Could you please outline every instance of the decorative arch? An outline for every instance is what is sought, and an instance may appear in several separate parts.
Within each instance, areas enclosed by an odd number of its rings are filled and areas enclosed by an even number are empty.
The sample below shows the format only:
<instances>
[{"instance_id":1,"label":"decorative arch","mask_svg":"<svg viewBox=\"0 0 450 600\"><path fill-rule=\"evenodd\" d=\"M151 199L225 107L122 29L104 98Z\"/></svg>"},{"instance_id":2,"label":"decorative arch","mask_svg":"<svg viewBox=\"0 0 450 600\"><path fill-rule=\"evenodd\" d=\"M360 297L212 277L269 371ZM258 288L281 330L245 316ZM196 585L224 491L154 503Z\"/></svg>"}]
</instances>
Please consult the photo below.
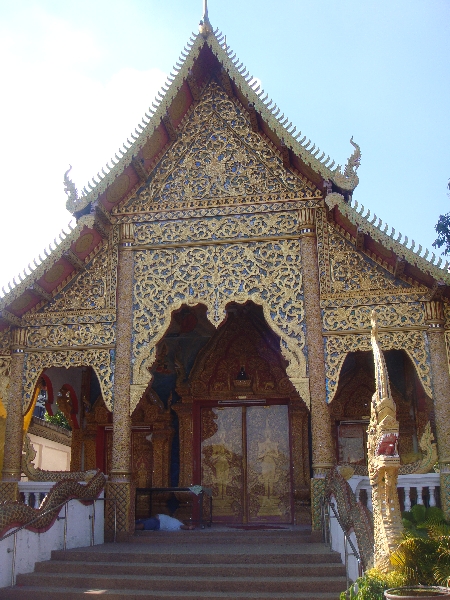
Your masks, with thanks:
<instances>
[{"instance_id":1,"label":"decorative arch","mask_svg":"<svg viewBox=\"0 0 450 600\"><path fill-rule=\"evenodd\" d=\"M432 388L430 366L425 331L398 331L396 332L382 332L379 336L380 347L384 350L404 350L411 360L413 365L427 395L432 398ZM346 334L344 335L328 335L325 340L325 355L327 394L327 403L333 402L337 389L341 370L346 357L350 352L359 351L371 351L370 334Z\"/></svg>"},{"instance_id":2,"label":"decorative arch","mask_svg":"<svg viewBox=\"0 0 450 600\"><path fill-rule=\"evenodd\" d=\"M37 380L33 390L33 393L27 409L24 413L23 428L25 434L27 432L30 425L37 400L41 390L45 386L39 384L39 380L44 382L47 393L47 401L45 405L47 411L51 416L53 413L51 406L53 402L53 388L52 383L49 377L43 373L41 373Z\"/></svg>"},{"instance_id":3,"label":"decorative arch","mask_svg":"<svg viewBox=\"0 0 450 600\"><path fill-rule=\"evenodd\" d=\"M98 378L105 403L108 409L112 412L112 401L113 395L112 391L113 381L113 351L105 349L94 349L90 350L70 350L62 351L30 352L26 354L24 369L23 414L25 415L28 411L33 398L33 392L36 386L38 380L44 370L51 367L62 367L67 368L74 367L91 366L94 370Z\"/></svg>"},{"instance_id":4,"label":"decorative arch","mask_svg":"<svg viewBox=\"0 0 450 600\"><path fill-rule=\"evenodd\" d=\"M190 306L200 303L207 305L207 317L216 328L222 323L226 316L225 306L230 302L244 303L250 300L261 306L267 323L280 338L283 356L288 361L287 374L304 401L309 405L309 380L306 376L305 324L300 245L298 239L288 240L264 241L242 243L139 250L135 252L134 285L134 302L136 307L133 318L133 328L131 410L136 406L149 382L149 372L155 357L156 346L169 326L172 312L181 308L184 303Z\"/></svg>"},{"instance_id":5,"label":"decorative arch","mask_svg":"<svg viewBox=\"0 0 450 600\"><path fill-rule=\"evenodd\" d=\"M79 402L75 391L73 387L69 384L65 383L61 388L61 391L65 390L67 396L70 403L67 412L69 417L68 421L69 421L73 429L78 429L80 428L78 420Z\"/></svg>"}]
</instances>

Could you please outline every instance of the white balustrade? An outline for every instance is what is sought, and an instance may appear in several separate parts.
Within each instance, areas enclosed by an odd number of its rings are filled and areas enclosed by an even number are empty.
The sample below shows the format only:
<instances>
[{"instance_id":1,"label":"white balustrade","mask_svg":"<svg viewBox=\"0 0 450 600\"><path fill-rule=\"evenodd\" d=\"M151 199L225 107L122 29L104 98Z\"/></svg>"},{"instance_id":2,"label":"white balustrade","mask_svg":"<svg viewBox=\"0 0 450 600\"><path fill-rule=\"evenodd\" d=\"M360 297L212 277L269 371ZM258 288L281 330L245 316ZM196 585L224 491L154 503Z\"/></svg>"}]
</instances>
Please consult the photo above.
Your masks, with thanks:
<instances>
[{"instance_id":1,"label":"white balustrade","mask_svg":"<svg viewBox=\"0 0 450 600\"><path fill-rule=\"evenodd\" d=\"M439 473L430 473L426 474L398 475L397 490L403 490L403 495L400 491L399 498L401 503L405 511L410 511L412 504L411 497L413 497L413 504L426 504L429 506L436 506L436 490L439 494L440 484L440 478ZM348 481L357 499L367 506L370 511L372 511L371 487L368 476L352 476ZM364 498L363 490L367 499Z\"/></svg>"},{"instance_id":2,"label":"white balustrade","mask_svg":"<svg viewBox=\"0 0 450 600\"><path fill-rule=\"evenodd\" d=\"M436 497L440 489L440 477L439 473L422 474L398 475L397 489L400 490L399 497L401 506L406 510L410 510L412 504L426 504L430 506L436 506ZM329 532L331 548L341 553L342 562L347 565L347 575L353 582L358 575L358 562L348 548L348 542L336 518L330 508L329 517ZM371 511L373 510L371 492L371 488L368 477L358 476L352 476L348 482L356 497L360 501ZM354 546L358 549L356 538L353 529L349 534ZM332 496L332 501L337 505L336 500Z\"/></svg>"},{"instance_id":3,"label":"white balustrade","mask_svg":"<svg viewBox=\"0 0 450 600\"><path fill-rule=\"evenodd\" d=\"M19 481L19 492L24 494L24 503L34 508L38 508L50 490L55 484L55 482L47 482L25 481Z\"/></svg>"}]
</instances>

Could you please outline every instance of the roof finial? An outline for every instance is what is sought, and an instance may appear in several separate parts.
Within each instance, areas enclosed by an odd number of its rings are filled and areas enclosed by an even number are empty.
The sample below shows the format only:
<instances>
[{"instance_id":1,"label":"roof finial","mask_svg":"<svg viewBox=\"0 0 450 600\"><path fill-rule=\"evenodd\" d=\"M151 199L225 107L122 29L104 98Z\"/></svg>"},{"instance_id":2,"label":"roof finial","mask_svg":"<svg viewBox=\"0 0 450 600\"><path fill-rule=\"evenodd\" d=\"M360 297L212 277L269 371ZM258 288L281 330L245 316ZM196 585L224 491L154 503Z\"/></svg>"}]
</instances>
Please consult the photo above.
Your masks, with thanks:
<instances>
[{"instance_id":1,"label":"roof finial","mask_svg":"<svg viewBox=\"0 0 450 600\"><path fill-rule=\"evenodd\" d=\"M199 25L199 31L202 36L206 39L211 32L212 34L212 28L208 15L208 9L207 0L203 0L203 17Z\"/></svg>"}]
</instances>

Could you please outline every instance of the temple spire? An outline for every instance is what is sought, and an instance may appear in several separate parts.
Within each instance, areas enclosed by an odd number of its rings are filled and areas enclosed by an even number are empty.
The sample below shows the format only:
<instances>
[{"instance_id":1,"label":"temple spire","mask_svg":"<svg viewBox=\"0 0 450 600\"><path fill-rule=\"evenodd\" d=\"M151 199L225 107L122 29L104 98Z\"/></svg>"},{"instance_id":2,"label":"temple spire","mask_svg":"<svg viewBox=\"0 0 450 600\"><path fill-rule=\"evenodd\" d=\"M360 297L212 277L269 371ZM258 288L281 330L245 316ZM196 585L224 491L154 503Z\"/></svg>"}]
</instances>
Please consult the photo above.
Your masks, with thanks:
<instances>
[{"instance_id":1,"label":"temple spire","mask_svg":"<svg viewBox=\"0 0 450 600\"><path fill-rule=\"evenodd\" d=\"M209 20L208 11L208 7L207 0L203 0L203 17L199 25L199 31L202 36L206 39L211 32L212 34L212 28L211 24Z\"/></svg>"}]
</instances>

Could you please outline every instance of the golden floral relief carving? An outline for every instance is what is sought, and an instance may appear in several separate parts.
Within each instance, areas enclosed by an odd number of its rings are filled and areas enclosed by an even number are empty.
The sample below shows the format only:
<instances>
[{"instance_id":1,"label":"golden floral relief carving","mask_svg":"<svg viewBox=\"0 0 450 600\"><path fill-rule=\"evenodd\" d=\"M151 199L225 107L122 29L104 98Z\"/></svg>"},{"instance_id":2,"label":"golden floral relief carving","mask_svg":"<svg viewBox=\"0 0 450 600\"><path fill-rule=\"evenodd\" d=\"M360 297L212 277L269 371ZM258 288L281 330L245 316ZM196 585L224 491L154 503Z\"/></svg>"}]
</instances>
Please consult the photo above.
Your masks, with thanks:
<instances>
[{"instance_id":1,"label":"golden floral relief carving","mask_svg":"<svg viewBox=\"0 0 450 600\"><path fill-rule=\"evenodd\" d=\"M450 304L446 303L444 303L444 308L443 306L444 311L445 327L446 330L450 330Z\"/></svg>"},{"instance_id":2,"label":"golden floral relief carving","mask_svg":"<svg viewBox=\"0 0 450 600\"><path fill-rule=\"evenodd\" d=\"M25 414L28 410L36 383L41 374L44 369L52 367L62 367L67 368L85 366L92 366L98 378L102 392L102 396L108 409L112 412L113 392L112 394L113 378L113 369L114 351L105 349L50 351L46 352L30 352L26 354L24 373L23 413Z\"/></svg>"},{"instance_id":3,"label":"golden floral relief carving","mask_svg":"<svg viewBox=\"0 0 450 600\"><path fill-rule=\"evenodd\" d=\"M293 211L289 212L275 212L267 214L245 215L230 215L226 217L220 217L205 219L195 219L147 223L135 226L135 240L137 244L152 244L175 243L179 242L237 238L244 238L262 236L266 237L273 236L277 237L281 235L298 234L298 215Z\"/></svg>"},{"instance_id":4,"label":"golden floral relief carving","mask_svg":"<svg viewBox=\"0 0 450 600\"><path fill-rule=\"evenodd\" d=\"M430 291L424 286L413 286L403 280L397 279L387 270L359 251L327 222L324 209L317 209L316 214L316 229L318 241L318 251L321 297L321 307L340 305L368 304L383 303L388 304L408 301L412 302L423 299L424 294Z\"/></svg>"},{"instance_id":5,"label":"golden floral relief carving","mask_svg":"<svg viewBox=\"0 0 450 600\"><path fill-rule=\"evenodd\" d=\"M248 196L235 202L232 197L226 198L226 204L220 206L200 207L196 205L191 208L176 210L167 210L163 207L159 210L153 210L145 213L127 214L111 217L115 222L128 223L142 223L172 221L192 219L223 217L238 215L254 215L281 212L291 213L305 207L314 208L323 206L323 199L319 196L308 199L298 199L296 193L286 193Z\"/></svg>"},{"instance_id":6,"label":"golden floral relief carving","mask_svg":"<svg viewBox=\"0 0 450 600\"><path fill-rule=\"evenodd\" d=\"M115 311L102 311L88 312L80 310L76 311L56 313L41 313L25 315L22 319L25 324L31 327L45 327L49 326L53 327L62 326L95 324L102 323L114 323L116 319L116 315Z\"/></svg>"},{"instance_id":7,"label":"golden floral relief carving","mask_svg":"<svg viewBox=\"0 0 450 600\"><path fill-rule=\"evenodd\" d=\"M405 351L411 359L426 393L431 399L433 396L432 391L431 374L427 347L426 334L422 331L407 331L403 332L383 332L379 334L379 342L384 351L395 349ZM371 345L370 334L349 334L347 335L330 335L325 338L326 376L327 384L327 402L330 403L333 399L337 390L341 368L348 353L358 351L371 351Z\"/></svg>"},{"instance_id":8,"label":"golden floral relief carving","mask_svg":"<svg viewBox=\"0 0 450 600\"><path fill-rule=\"evenodd\" d=\"M9 386L10 376L11 359L10 356L0 356L0 400L7 411L8 395L7 391Z\"/></svg>"},{"instance_id":9,"label":"golden floral relief carving","mask_svg":"<svg viewBox=\"0 0 450 600\"><path fill-rule=\"evenodd\" d=\"M450 331L445 331L445 338L446 346L447 358L449 365L449 372L450 370Z\"/></svg>"},{"instance_id":10,"label":"golden floral relief carving","mask_svg":"<svg viewBox=\"0 0 450 600\"><path fill-rule=\"evenodd\" d=\"M28 332L28 347L33 348L44 348L50 346L67 346L90 345L112 345L115 341L115 332L114 325L110 323L90 323L88 324L60 325L30 328Z\"/></svg>"},{"instance_id":11,"label":"golden floral relief carving","mask_svg":"<svg viewBox=\"0 0 450 600\"><path fill-rule=\"evenodd\" d=\"M232 301L244 303L249 299L262 306L267 323L281 339L281 348L284 356L288 361L287 374L305 401L309 402L309 392L306 376L304 313L299 241L294 240L275 242L255 242L242 244L136 251L135 256L135 274L134 301L136 306L133 319L133 385L138 386L147 385L150 378L149 370L155 358L155 347L169 326L172 311L177 310L183 304L194 305L202 302L208 309L208 318L217 327L225 317L225 306ZM132 411L138 399L137 394L132 399Z\"/></svg>"},{"instance_id":12,"label":"golden floral relief carving","mask_svg":"<svg viewBox=\"0 0 450 600\"><path fill-rule=\"evenodd\" d=\"M111 256L108 252L108 248L104 248L94 257L92 261L84 270L80 272L68 286L46 307L45 312L56 312L80 310L87 310L91 311L100 309L112 308L110 294L111 280L108 287L108 282L111 278L111 272L117 270L117 266L111 263Z\"/></svg>"},{"instance_id":13,"label":"golden floral relief carving","mask_svg":"<svg viewBox=\"0 0 450 600\"><path fill-rule=\"evenodd\" d=\"M389 292L397 291L398 288L409 287L404 283L397 280L387 272L357 251L339 234L329 225L329 263L330 267L329 276L329 285L330 293L335 294L359 291L385 290Z\"/></svg>"},{"instance_id":14,"label":"golden floral relief carving","mask_svg":"<svg viewBox=\"0 0 450 600\"><path fill-rule=\"evenodd\" d=\"M9 355L10 353L11 336L11 332L10 328L8 328L0 332L0 355Z\"/></svg>"},{"instance_id":15,"label":"golden floral relief carving","mask_svg":"<svg viewBox=\"0 0 450 600\"><path fill-rule=\"evenodd\" d=\"M311 183L283 167L282 159L259 134L253 132L246 113L228 97L222 88L214 81L209 84L200 101L189 116L177 140L170 148L154 172L148 185L137 197L130 200L125 208L116 211L129 213L157 209L158 205L170 209L193 206L198 204L210 206L221 203L220 198L237 197L244 199L247 195L295 192L298 197L310 198L317 196L317 191Z\"/></svg>"},{"instance_id":16,"label":"golden floral relief carving","mask_svg":"<svg viewBox=\"0 0 450 600\"><path fill-rule=\"evenodd\" d=\"M424 319L424 309L422 303L405 303L401 304L383 305L328 308L324 309L323 314L324 329L331 331L350 329L367 329L370 325L370 319L372 310L376 311L378 322L380 327L403 327L407 326L412 327L425 324Z\"/></svg>"}]
</instances>

